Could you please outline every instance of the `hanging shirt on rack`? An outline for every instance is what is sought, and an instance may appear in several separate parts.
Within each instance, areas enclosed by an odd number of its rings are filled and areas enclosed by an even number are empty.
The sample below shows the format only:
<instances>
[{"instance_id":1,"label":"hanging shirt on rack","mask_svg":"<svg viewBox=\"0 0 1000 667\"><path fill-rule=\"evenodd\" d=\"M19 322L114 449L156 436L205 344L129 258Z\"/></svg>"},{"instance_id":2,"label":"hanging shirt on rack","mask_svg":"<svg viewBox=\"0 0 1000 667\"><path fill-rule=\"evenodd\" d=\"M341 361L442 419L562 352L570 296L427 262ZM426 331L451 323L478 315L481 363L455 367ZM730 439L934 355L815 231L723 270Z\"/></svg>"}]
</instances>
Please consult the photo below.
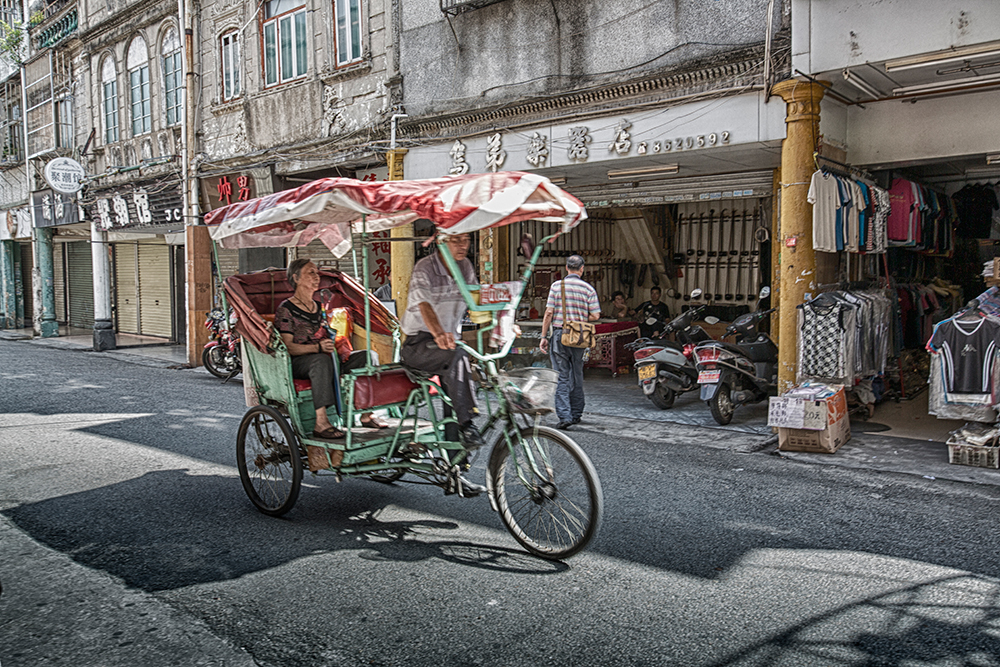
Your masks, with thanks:
<instances>
[{"instance_id":1,"label":"hanging shirt on rack","mask_svg":"<svg viewBox=\"0 0 1000 667\"><path fill-rule=\"evenodd\" d=\"M1000 338L1000 325L982 316L975 320L948 319L938 325L928 343L929 348L942 354L945 391L954 394L988 394L991 390L991 371Z\"/></svg>"},{"instance_id":2,"label":"hanging shirt on rack","mask_svg":"<svg viewBox=\"0 0 1000 667\"><path fill-rule=\"evenodd\" d=\"M989 238L992 222L993 212L1000 208L996 192L993 187L980 184L968 184L952 196L960 222L959 227L959 237L974 239Z\"/></svg>"},{"instance_id":3,"label":"hanging shirt on rack","mask_svg":"<svg viewBox=\"0 0 1000 667\"><path fill-rule=\"evenodd\" d=\"M856 330L856 308L829 294L825 294L797 307L799 311L798 324L800 333L799 340L797 381L807 378L853 385Z\"/></svg>"},{"instance_id":4,"label":"hanging shirt on rack","mask_svg":"<svg viewBox=\"0 0 1000 667\"><path fill-rule=\"evenodd\" d=\"M900 178L893 180L889 193L891 204L891 209L887 220L888 238L893 245L913 245L912 225L915 200L911 182Z\"/></svg>"},{"instance_id":5,"label":"hanging shirt on rack","mask_svg":"<svg viewBox=\"0 0 1000 667\"><path fill-rule=\"evenodd\" d=\"M815 251L830 252L837 252L836 220L841 206L841 196L839 184L836 177L821 170L817 170L812 176L807 198L808 202L813 204L813 247Z\"/></svg>"}]
</instances>

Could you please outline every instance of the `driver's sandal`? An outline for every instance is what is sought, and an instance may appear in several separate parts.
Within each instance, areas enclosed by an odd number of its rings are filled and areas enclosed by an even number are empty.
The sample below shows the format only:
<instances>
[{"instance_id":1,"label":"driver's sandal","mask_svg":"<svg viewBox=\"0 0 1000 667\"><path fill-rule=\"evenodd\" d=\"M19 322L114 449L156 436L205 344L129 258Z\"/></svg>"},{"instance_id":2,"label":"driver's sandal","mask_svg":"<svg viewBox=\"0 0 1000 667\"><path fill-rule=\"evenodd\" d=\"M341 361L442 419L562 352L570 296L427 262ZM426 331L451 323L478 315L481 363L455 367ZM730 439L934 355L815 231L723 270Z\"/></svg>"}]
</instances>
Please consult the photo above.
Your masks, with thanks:
<instances>
[{"instance_id":1,"label":"driver's sandal","mask_svg":"<svg viewBox=\"0 0 1000 667\"><path fill-rule=\"evenodd\" d=\"M457 494L461 497L465 498L474 497L486 492L486 487L471 482L465 479L459 472L460 467L456 465L452 467L448 476L448 483L445 489L445 495L452 495Z\"/></svg>"}]
</instances>

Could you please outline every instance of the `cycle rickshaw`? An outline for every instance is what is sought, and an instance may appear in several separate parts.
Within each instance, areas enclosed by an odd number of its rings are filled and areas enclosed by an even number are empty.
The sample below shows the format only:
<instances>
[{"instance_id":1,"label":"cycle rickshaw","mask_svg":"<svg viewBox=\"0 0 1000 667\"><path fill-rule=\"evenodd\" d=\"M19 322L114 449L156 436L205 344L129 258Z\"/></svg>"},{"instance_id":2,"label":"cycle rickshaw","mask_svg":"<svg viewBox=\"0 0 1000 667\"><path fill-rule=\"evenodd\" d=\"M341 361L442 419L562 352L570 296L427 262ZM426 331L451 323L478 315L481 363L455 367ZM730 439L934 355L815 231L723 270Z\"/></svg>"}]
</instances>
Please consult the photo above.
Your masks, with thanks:
<instances>
[{"instance_id":1,"label":"cycle rickshaw","mask_svg":"<svg viewBox=\"0 0 1000 667\"><path fill-rule=\"evenodd\" d=\"M476 348L461 342L478 374L484 436L495 439L488 457L486 486L489 502L513 537L528 551L543 558L562 559L581 551L596 534L602 517L603 497L598 475L587 455L566 433L540 425L542 415L552 410L555 379L550 369L527 368L503 373L498 364L512 347L512 334L491 352L487 336L495 332L502 312L514 313L544 244L587 218L580 202L537 174L504 172L414 181L366 182L340 178L323 179L290 190L215 210L205 217L214 242L226 247L303 246L318 238L339 257L351 250L352 238L360 239L363 286L340 272L321 272L336 301L365 324L364 344L370 350L381 342L380 357L387 361L397 358L389 344L393 319L368 290L368 245L388 240L371 234L425 218L435 224L436 235L467 233L530 219L558 224L536 247L529 236L521 239L528 266L517 282L501 286L468 285L445 243L439 246L444 261L458 285L472 316L488 322L478 331ZM293 380L289 353L269 319L278 303L293 293L282 269L227 278L224 293L239 316L237 331L244 339L246 381L258 400L245 414L238 431L237 458L242 485L256 509L280 517L296 503L306 466L316 474L331 472L339 478L366 477L379 482L418 481L461 490L458 476L468 465L463 444L447 440L445 426L455 418L442 416L450 401L433 378L412 374L397 363L372 364L340 374L341 410L327 410L332 423L344 425L347 435L339 442L312 438L315 416L308 381ZM354 415L382 409L391 416L389 430L358 428ZM413 242L426 238L392 239Z\"/></svg>"}]
</instances>

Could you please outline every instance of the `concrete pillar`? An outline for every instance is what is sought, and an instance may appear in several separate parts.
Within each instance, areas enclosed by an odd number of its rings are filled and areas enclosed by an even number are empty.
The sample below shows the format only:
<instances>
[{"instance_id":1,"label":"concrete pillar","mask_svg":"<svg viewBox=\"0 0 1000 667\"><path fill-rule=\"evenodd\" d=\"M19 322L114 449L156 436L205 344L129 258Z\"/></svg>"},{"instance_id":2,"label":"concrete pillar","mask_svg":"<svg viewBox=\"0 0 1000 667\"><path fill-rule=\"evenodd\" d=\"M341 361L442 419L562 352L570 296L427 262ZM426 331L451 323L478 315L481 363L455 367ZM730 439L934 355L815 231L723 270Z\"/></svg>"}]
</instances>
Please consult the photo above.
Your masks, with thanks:
<instances>
[{"instance_id":1,"label":"concrete pillar","mask_svg":"<svg viewBox=\"0 0 1000 667\"><path fill-rule=\"evenodd\" d=\"M784 392L795 384L797 345L797 324L796 309L816 287L816 260L812 242L812 207L807 200L808 187L815 168L813 154L817 147L819 135L820 103L825 90L822 85L790 79L776 84L771 91L786 102L786 137L782 143L780 237L774 240L780 245L779 341L778 392Z\"/></svg>"},{"instance_id":2,"label":"concrete pillar","mask_svg":"<svg viewBox=\"0 0 1000 667\"><path fill-rule=\"evenodd\" d=\"M0 244L0 329L16 328L16 310L17 306L16 295L16 280L14 270L14 254L16 247L14 240L2 240Z\"/></svg>"},{"instance_id":3,"label":"concrete pillar","mask_svg":"<svg viewBox=\"0 0 1000 667\"><path fill-rule=\"evenodd\" d=\"M205 314L212 309L213 299L211 265L212 243L207 226L189 225L186 230L185 254L186 258L187 316L186 324L187 334L187 353L189 366L196 367L201 365L201 357L204 346L208 342L209 332L204 326Z\"/></svg>"},{"instance_id":4,"label":"concrete pillar","mask_svg":"<svg viewBox=\"0 0 1000 667\"><path fill-rule=\"evenodd\" d=\"M34 227L33 232L34 242L33 246L34 256L33 282L34 296L34 327L36 334L42 337L52 337L59 336L55 313L54 288L53 248L53 229L49 227Z\"/></svg>"},{"instance_id":5,"label":"concrete pillar","mask_svg":"<svg viewBox=\"0 0 1000 667\"><path fill-rule=\"evenodd\" d=\"M780 217L781 203L781 170L776 168L773 172L773 198L771 226L771 271L766 283L771 286L772 292L769 302L776 307L780 302L780 284L781 280L780 265L780 257L781 245L778 241L781 235ZM780 349L780 309L771 314L770 325L771 338Z\"/></svg>"},{"instance_id":6,"label":"concrete pillar","mask_svg":"<svg viewBox=\"0 0 1000 667\"><path fill-rule=\"evenodd\" d=\"M97 221L91 221L91 242L93 275L94 309L93 345L95 351L116 350L116 334L112 320L111 303L111 291L109 248L106 232L99 228Z\"/></svg>"},{"instance_id":7,"label":"concrete pillar","mask_svg":"<svg viewBox=\"0 0 1000 667\"><path fill-rule=\"evenodd\" d=\"M396 304L396 312L400 319L407 308L408 294L408 287L413 270L415 255L413 242L390 242L391 262L391 284L392 296ZM407 149L393 149L387 152L388 174L388 181L404 180L403 161ZM394 238L414 237L414 228L412 224L391 229L390 235Z\"/></svg>"}]
</instances>

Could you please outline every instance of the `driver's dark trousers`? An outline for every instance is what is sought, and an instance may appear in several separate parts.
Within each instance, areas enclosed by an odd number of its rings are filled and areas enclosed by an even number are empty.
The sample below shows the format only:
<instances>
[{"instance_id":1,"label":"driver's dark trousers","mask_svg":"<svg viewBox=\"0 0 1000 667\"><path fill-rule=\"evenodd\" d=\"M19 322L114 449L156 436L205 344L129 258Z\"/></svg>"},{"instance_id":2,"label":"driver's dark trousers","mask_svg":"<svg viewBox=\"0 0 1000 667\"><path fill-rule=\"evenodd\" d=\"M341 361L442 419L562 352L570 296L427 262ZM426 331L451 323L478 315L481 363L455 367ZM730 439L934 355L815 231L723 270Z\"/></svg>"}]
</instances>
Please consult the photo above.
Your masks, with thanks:
<instances>
[{"instance_id":1,"label":"driver's dark trousers","mask_svg":"<svg viewBox=\"0 0 1000 667\"><path fill-rule=\"evenodd\" d=\"M475 389L468 355L466 351L459 348L452 350L438 348L430 332L419 332L414 335L408 336L402 348L400 361L404 367L425 374L438 375L445 393L451 400L459 426L472 420L476 414ZM449 416L452 412L445 406L444 416Z\"/></svg>"}]
</instances>

